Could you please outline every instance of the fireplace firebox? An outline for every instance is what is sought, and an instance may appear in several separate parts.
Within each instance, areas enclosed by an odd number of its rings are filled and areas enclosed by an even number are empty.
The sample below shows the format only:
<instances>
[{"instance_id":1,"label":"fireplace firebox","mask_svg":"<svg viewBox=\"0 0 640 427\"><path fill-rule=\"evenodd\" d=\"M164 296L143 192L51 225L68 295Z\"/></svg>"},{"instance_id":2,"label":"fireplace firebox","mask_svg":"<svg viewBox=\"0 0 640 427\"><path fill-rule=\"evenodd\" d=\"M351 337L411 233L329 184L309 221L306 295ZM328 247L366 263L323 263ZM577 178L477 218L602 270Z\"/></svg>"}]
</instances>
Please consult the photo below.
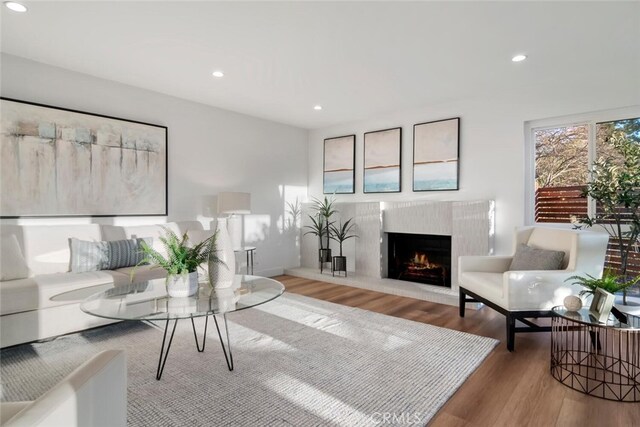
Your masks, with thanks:
<instances>
[{"instance_id":1,"label":"fireplace firebox","mask_svg":"<svg viewBox=\"0 0 640 427\"><path fill-rule=\"evenodd\" d=\"M451 236L428 235L397 233L388 233L388 278L446 287L451 288Z\"/></svg>"}]
</instances>

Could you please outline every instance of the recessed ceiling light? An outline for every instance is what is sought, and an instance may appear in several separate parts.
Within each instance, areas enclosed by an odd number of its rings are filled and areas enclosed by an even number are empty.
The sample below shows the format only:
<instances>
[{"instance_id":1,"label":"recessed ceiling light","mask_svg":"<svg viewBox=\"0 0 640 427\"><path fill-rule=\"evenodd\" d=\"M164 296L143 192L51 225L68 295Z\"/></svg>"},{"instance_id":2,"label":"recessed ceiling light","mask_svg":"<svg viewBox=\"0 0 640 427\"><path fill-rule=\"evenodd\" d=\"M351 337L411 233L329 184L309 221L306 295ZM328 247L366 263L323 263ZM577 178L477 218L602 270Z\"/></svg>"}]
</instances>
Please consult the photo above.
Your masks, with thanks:
<instances>
[{"instance_id":1,"label":"recessed ceiling light","mask_svg":"<svg viewBox=\"0 0 640 427\"><path fill-rule=\"evenodd\" d=\"M519 55L515 55L512 59L513 62L519 62L524 61L527 57L528 56L521 54L517 54Z\"/></svg>"},{"instance_id":2,"label":"recessed ceiling light","mask_svg":"<svg viewBox=\"0 0 640 427\"><path fill-rule=\"evenodd\" d=\"M22 13L27 11L27 7L19 3L11 1L7 1L3 3L7 8L15 12L19 12Z\"/></svg>"},{"instance_id":3,"label":"recessed ceiling light","mask_svg":"<svg viewBox=\"0 0 640 427\"><path fill-rule=\"evenodd\" d=\"M322 106L320 105L316 105L313 107L315 111L316 109L317 111L322 110Z\"/></svg>"},{"instance_id":4,"label":"recessed ceiling light","mask_svg":"<svg viewBox=\"0 0 640 427\"><path fill-rule=\"evenodd\" d=\"M224 73L221 71L215 71L211 74L215 77L216 77L220 78L224 76Z\"/></svg>"}]
</instances>

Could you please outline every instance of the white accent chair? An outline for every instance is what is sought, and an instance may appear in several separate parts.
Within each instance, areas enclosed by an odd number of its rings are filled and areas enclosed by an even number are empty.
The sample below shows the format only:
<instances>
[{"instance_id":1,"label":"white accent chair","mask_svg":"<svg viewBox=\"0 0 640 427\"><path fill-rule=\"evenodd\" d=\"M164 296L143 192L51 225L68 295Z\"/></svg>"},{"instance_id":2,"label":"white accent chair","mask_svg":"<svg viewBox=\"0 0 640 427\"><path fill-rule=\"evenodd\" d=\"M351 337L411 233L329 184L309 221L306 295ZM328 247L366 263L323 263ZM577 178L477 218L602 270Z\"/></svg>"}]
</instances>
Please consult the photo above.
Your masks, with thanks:
<instances>
[{"instance_id":1,"label":"white accent chair","mask_svg":"<svg viewBox=\"0 0 640 427\"><path fill-rule=\"evenodd\" d=\"M0 425L4 427L57 427L61 426L70 427L81 426L104 427L126 427L127 405L127 386L126 357L123 350L109 350L100 353L82 365L59 383L36 400L31 402L4 402L0 404Z\"/></svg>"},{"instance_id":2,"label":"white accent chair","mask_svg":"<svg viewBox=\"0 0 640 427\"><path fill-rule=\"evenodd\" d=\"M516 229L514 249L523 243L535 248L560 251L565 253L561 270L508 271L514 256L460 256L459 261L459 304L460 316L464 318L466 302L481 302L506 316L507 330L507 347L510 352L514 350L515 332L534 332L549 331L551 327L539 326L526 318L552 317L551 307L562 305L566 296L576 294L581 290L564 281L571 276L588 274L597 277L602 276L609 236L605 233L600 233L592 231L537 227L524 227ZM516 327L516 321L523 323L527 327Z\"/></svg>"}]
</instances>

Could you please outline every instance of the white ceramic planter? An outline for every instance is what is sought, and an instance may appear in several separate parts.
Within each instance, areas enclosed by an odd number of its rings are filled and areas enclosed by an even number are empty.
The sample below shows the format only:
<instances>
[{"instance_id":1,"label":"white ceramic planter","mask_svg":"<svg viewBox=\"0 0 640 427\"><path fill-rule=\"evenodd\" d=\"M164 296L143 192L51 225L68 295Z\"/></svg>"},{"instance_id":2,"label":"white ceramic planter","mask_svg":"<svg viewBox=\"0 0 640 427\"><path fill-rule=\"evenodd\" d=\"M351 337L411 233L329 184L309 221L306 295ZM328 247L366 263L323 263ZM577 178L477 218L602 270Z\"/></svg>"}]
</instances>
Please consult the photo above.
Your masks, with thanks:
<instances>
[{"instance_id":1,"label":"white ceramic planter","mask_svg":"<svg viewBox=\"0 0 640 427\"><path fill-rule=\"evenodd\" d=\"M196 271L191 273L182 275L169 275L166 280L167 292L170 297L188 297L194 295L198 289L198 276Z\"/></svg>"},{"instance_id":2,"label":"white ceramic planter","mask_svg":"<svg viewBox=\"0 0 640 427\"><path fill-rule=\"evenodd\" d=\"M235 255L227 228L227 223L225 218L217 219L216 226L217 233L216 248L216 254L221 262L217 263L210 262L208 266L209 276L209 280L212 287L216 289L222 289L229 288L233 285L233 281L235 274Z\"/></svg>"}]
</instances>

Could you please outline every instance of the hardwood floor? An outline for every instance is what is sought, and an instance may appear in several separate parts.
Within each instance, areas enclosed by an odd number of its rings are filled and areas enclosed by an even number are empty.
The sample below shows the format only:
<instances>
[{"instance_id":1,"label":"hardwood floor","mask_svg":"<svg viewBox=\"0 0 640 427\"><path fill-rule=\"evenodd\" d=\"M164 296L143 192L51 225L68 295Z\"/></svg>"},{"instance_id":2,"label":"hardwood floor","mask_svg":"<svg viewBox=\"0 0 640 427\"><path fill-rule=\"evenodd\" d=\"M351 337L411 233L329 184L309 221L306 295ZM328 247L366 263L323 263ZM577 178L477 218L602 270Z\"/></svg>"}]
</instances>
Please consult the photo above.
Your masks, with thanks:
<instances>
[{"instance_id":1,"label":"hardwood floor","mask_svg":"<svg viewBox=\"0 0 640 427\"><path fill-rule=\"evenodd\" d=\"M284 284L287 291L319 299L447 328L499 339L501 343L496 348L439 412L429 425L451 427L468 426L640 426L640 403L618 403L584 395L557 382L550 374L550 340L549 333L516 334L516 352L508 353L505 343L505 317L487 307L480 310L467 310L465 318L460 318L456 307L350 287L290 276L275 277Z\"/></svg>"}]
</instances>

